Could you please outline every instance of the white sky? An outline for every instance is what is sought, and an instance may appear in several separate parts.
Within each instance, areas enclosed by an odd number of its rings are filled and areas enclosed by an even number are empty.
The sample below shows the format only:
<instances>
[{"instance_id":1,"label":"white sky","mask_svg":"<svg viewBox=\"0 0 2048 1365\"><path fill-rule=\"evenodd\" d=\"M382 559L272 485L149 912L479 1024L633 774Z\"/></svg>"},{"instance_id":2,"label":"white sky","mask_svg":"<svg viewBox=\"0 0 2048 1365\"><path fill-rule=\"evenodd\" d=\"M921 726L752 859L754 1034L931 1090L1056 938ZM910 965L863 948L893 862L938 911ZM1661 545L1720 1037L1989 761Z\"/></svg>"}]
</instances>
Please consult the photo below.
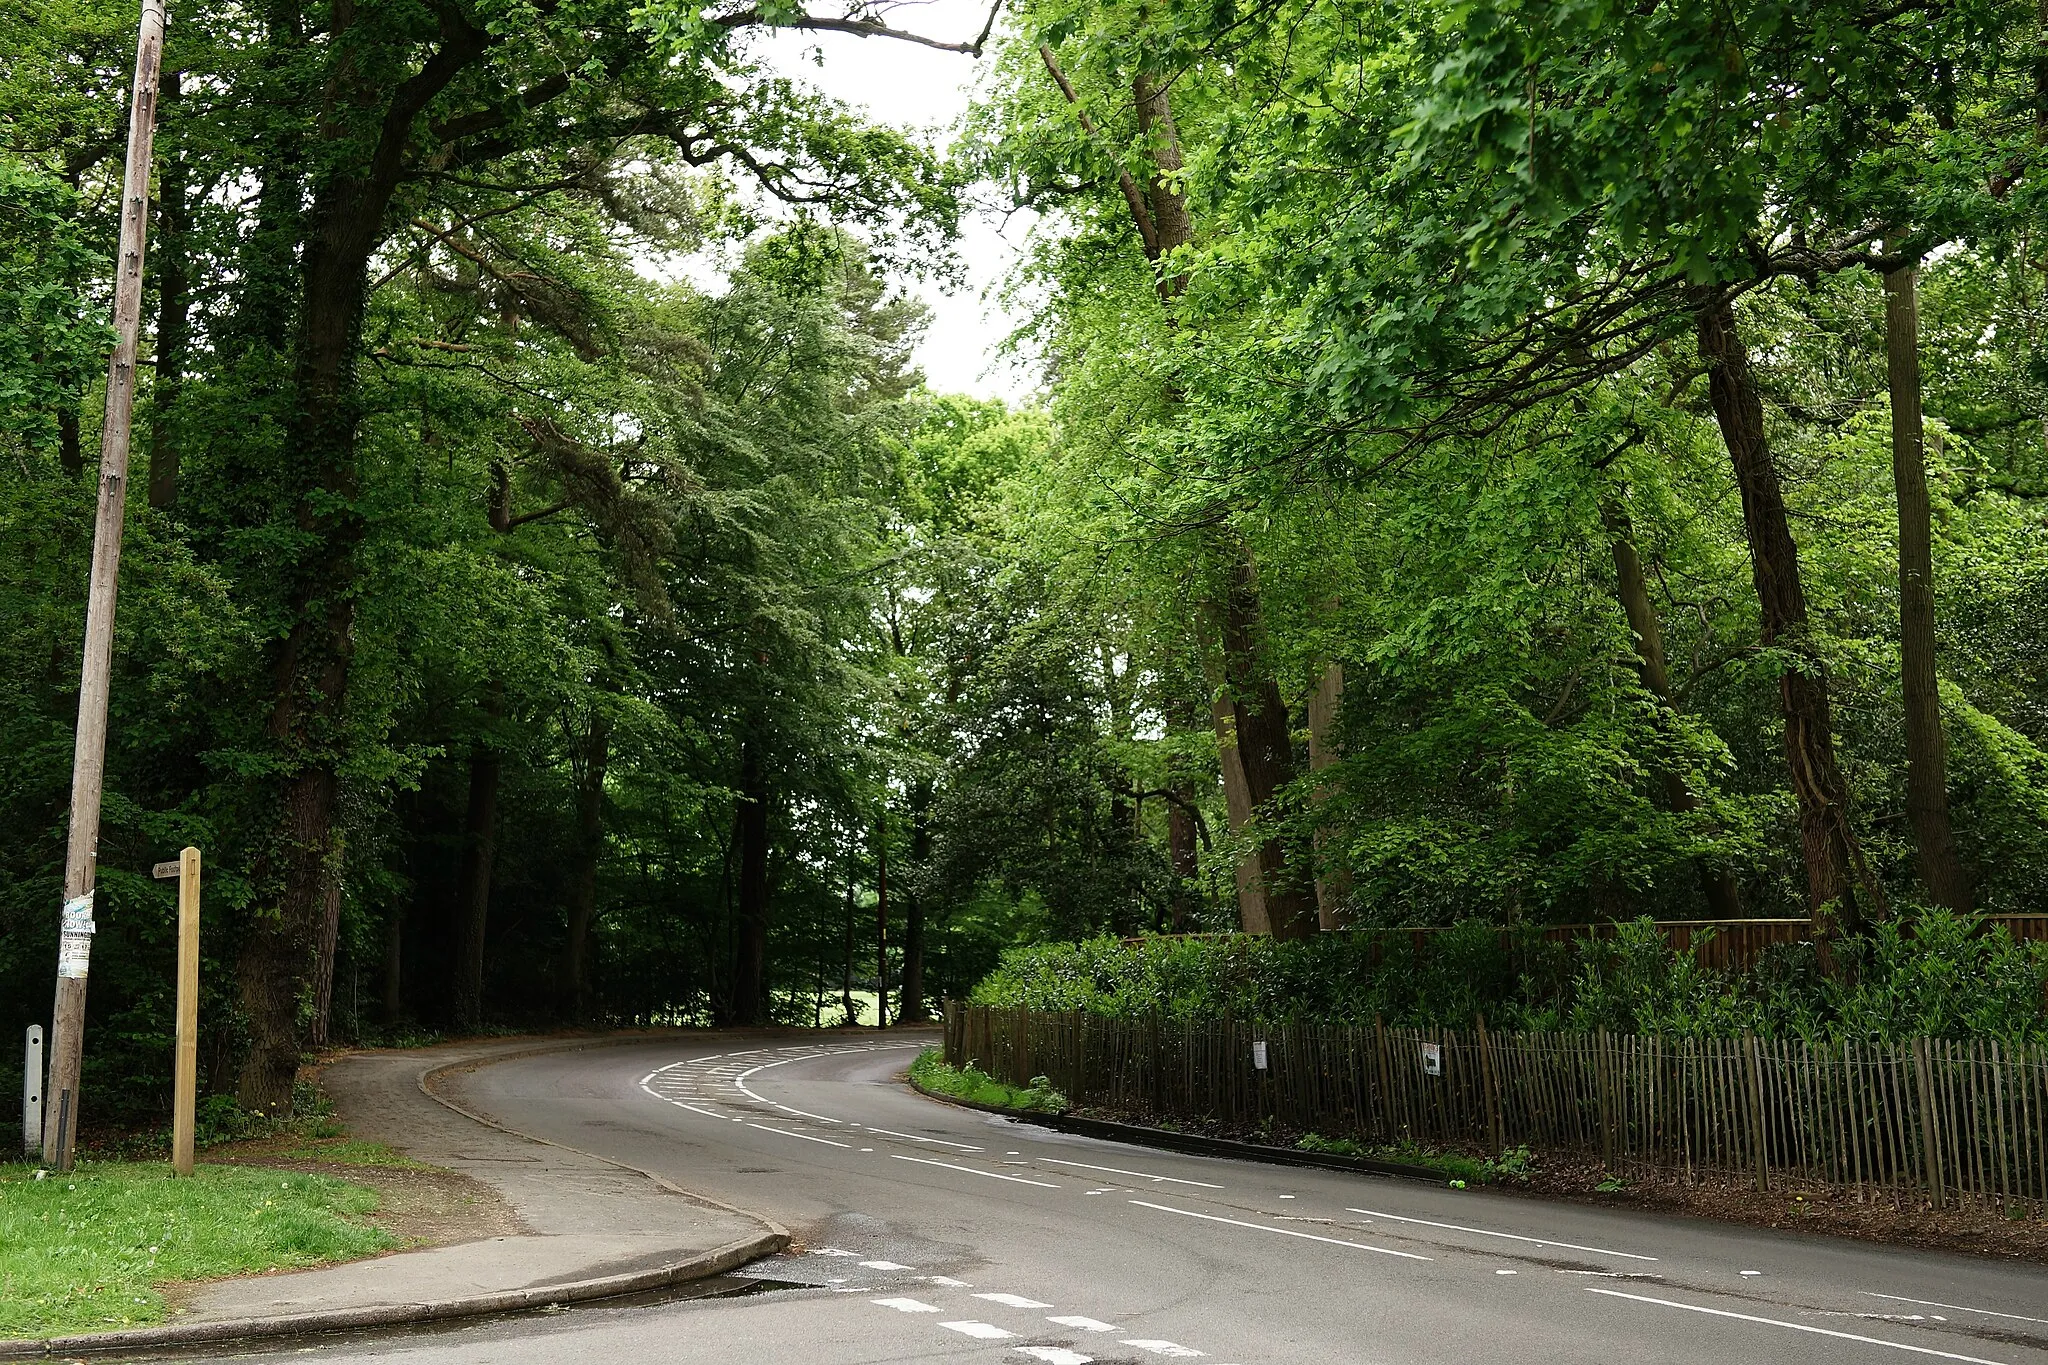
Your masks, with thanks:
<instances>
[{"instance_id":1,"label":"white sky","mask_svg":"<svg viewBox=\"0 0 2048 1365\"><path fill-rule=\"evenodd\" d=\"M849 104L865 108L876 121L893 126L936 131L940 147L949 142L951 128L968 106L971 86L981 65L973 58L900 41L787 31L762 38L756 51L773 67ZM965 222L957 250L965 267L967 287L949 296L930 283L908 283L932 310L931 325L916 355L933 390L1020 401L1030 398L1037 388L1037 374L998 355L999 344L1016 323L1003 315L995 293L1016 260L1030 223L1017 214L1004 226L981 216ZM892 10L890 25L948 41L971 42L986 21L988 0L914 0Z\"/></svg>"}]
</instances>

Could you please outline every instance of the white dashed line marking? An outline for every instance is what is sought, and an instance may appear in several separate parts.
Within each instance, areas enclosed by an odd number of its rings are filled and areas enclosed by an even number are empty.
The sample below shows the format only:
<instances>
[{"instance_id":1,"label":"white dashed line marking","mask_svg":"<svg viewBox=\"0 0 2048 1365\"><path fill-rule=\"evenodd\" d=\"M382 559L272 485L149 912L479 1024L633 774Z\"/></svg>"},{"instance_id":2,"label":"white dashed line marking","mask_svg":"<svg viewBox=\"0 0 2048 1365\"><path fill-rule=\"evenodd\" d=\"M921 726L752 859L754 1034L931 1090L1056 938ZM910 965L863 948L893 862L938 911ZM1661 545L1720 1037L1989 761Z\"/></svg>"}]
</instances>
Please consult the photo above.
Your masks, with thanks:
<instances>
[{"instance_id":1,"label":"white dashed line marking","mask_svg":"<svg viewBox=\"0 0 2048 1365\"><path fill-rule=\"evenodd\" d=\"M1121 1329L1113 1325L1085 1316L1066 1315L1062 1316L1051 1316L1047 1320L1053 1323L1078 1330L1100 1333L1114 1332Z\"/></svg>"},{"instance_id":2,"label":"white dashed line marking","mask_svg":"<svg viewBox=\"0 0 2048 1365\"><path fill-rule=\"evenodd\" d=\"M1840 1339L1977 1365L2004 1365L2004 1363L1893 1341L1865 1336L1776 1319L1588 1286L1587 1292L1643 1303Z\"/></svg>"},{"instance_id":3,"label":"white dashed line marking","mask_svg":"<svg viewBox=\"0 0 2048 1365\"><path fill-rule=\"evenodd\" d=\"M1145 1179L1153 1181L1194 1186L1209 1189L1222 1189L1226 1187L1211 1183L1089 1164L1049 1158L1039 1158L1045 1164L1054 1164Z\"/></svg>"},{"instance_id":4,"label":"white dashed line marking","mask_svg":"<svg viewBox=\"0 0 2048 1365\"><path fill-rule=\"evenodd\" d=\"M999 1173L983 1171L951 1164L946 1162L891 1153L892 1159L903 1160L991 1178L1052 1189L1063 1188L1057 1185Z\"/></svg>"},{"instance_id":5,"label":"white dashed line marking","mask_svg":"<svg viewBox=\"0 0 2048 1365\"><path fill-rule=\"evenodd\" d=\"M946 1140L871 1127L867 1127L866 1131L913 1141L932 1143L951 1147L962 1150L979 1152L985 1149L978 1146L953 1142Z\"/></svg>"},{"instance_id":6,"label":"white dashed line marking","mask_svg":"<svg viewBox=\"0 0 2048 1365\"><path fill-rule=\"evenodd\" d=\"M825 1145L830 1145L844 1149L851 1149L851 1145L833 1140L738 1119L749 1126L761 1130Z\"/></svg>"},{"instance_id":7,"label":"white dashed line marking","mask_svg":"<svg viewBox=\"0 0 2048 1365\"><path fill-rule=\"evenodd\" d=\"M1008 1293L996 1292L976 1293L973 1297L1010 1307L1024 1309L1051 1307L1051 1304Z\"/></svg>"},{"instance_id":8,"label":"white dashed line marking","mask_svg":"<svg viewBox=\"0 0 2048 1365\"><path fill-rule=\"evenodd\" d=\"M1433 1258L1412 1253L1261 1224L1252 1223L1218 1216L1153 1204L1132 1199L1131 1204L1160 1211L1278 1235L1284 1235L1367 1251L1405 1259L1428 1262Z\"/></svg>"},{"instance_id":9,"label":"white dashed line marking","mask_svg":"<svg viewBox=\"0 0 2048 1365\"><path fill-rule=\"evenodd\" d=\"M1127 1339L1120 1343L1159 1355L1178 1358L1190 1358L1202 1356L1204 1352L1168 1341L1153 1339Z\"/></svg>"},{"instance_id":10,"label":"white dashed line marking","mask_svg":"<svg viewBox=\"0 0 2048 1365\"><path fill-rule=\"evenodd\" d=\"M1927 1301L1871 1291L1860 1291L1866 1296L1929 1307L1941 1307L1952 1310L2000 1318L2036 1323L2048 1323L2048 1319L2040 1318L1932 1301Z\"/></svg>"},{"instance_id":11,"label":"white dashed line marking","mask_svg":"<svg viewBox=\"0 0 2048 1365\"><path fill-rule=\"evenodd\" d=\"M874 1304L905 1313L938 1313L941 1309L911 1298L903 1297L870 1300Z\"/></svg>"},{"instance_id":12,"label":"white dashed line marking","mask_svg":"<svg viewBox=\"0 0 2048 1365\"><path fill-rule=\"evenodd\" d=\"M941 1327L980 1339L1005 1339L1017 1335L997 1326L977 1321L968 1320L939 1323Z\"/></svg>"},{"instance_id":13,"label":"white dashed line marking","mask_svg":"<svg viewBox=\"0 0 2048 1365\"><path fill-rule=\"evenodd\" d=\"M866 1260L858 1263L861 1267L881 1271L904 1271L913 1269L914 1267L886 1260Z\"/></svg>"},{"instance_id":14,"label":"white dashed line marking","mask_svg":"<svg viewBox=\"0 0 2048 1365\"><path fill-rule=\"evenodd\" d=\"M1092 1365L1093 1358L1066 1348L1050 1346L1026 1346L1013 1349L1019 1353L1053 1365Z\"/></svg>"},{"instance_id":15,"label":"white dashed line marking","mask_svg":"<svg viewBox=\"0 0 2048 1365\"><path fill-rule=\"evenodd\" d=\"M940 1275L926 1277L930 1283L944 1287L955 1288L971 1288L971 1283Z\"/></svg>"},{"instance_id":16,"label":"white dashed line marking","mask_svg":"<svg viewBox=\"0 0 2048 1365\"><path fill-rule=\"evenodd\" d=\"M1346 1211L1374 1218L1414 1224L1523 1242L1539 1246L1576 1250L1649 1262L1658 1261L1657 1257L1588 1246L1433 1221L1356 1208L1347 1208Z\"/></svg>"}]
</instances>

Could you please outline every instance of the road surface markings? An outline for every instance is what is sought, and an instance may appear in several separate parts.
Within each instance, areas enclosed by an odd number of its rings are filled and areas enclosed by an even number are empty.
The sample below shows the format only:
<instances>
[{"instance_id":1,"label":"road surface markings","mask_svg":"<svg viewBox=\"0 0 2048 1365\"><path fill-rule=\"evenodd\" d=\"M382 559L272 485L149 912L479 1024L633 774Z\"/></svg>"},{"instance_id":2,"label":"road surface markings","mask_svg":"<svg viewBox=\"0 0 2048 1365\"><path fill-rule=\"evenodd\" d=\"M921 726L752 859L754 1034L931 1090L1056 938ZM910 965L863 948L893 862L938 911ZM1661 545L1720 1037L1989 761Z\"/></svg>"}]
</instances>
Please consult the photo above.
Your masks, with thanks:
<instances>
[{"instance_id":1,"label":"road surface markings","mask_svg":"<svg viewBox=\"0 0 2048 1365\"><path fill-rule=\"evenodd\" d=\"M1153 1339L1127 1339L1120 1343L1159 1355L1177 1358L1191 1358L1206 1355L1204 1352L1169 1341Z\"/></svg>"},{"instance_id":2,"label":"road surface markings","mask_svg":"<svg viewBox=\"0 0 2048 1365\"><path fill-rule=\"evenodd\" d=\"M840 1142L830 1139L801 1133L743 1120L735 1120L747 1122L747 1126L766 1131L826 1145L830 1145L844 1149L851 1149L851 1144Z\"/></svg>"},{"instance_id":3,"label":"road surface markings","mask_svg":"<svg viewBox=\"0 0 2048 1365\"><path fill-rule=\"evenodd\" d=\"M1284 1235L1407 1259L1428 1262L1435 1258L1408 1252L1322 1236L1294 1230L1253 1223L1131 1199L1131 1204L1159 1211L1280 1235Z\"/></svg>"},{"instance_id":4,"label":"road surface markings","mask_svg":"<svg viewBox=\"0 0 2048 1365\"><path fill-rule=\"evenodd\" d=\"M808 1254L830 1257L852 1257L859 1254L853 1251L830 1247L812 1249Z\"/></svg>"},{"instance_id":5,"label":"road surface markings","mask_svg":"<svg viewBox=\"0 0 2048 1365\"><path fill-rule=\"evenodd\" d=\"M755 1092L745 1084L746 1079L761 1071L803 1060L808 1060L828 1055L823 1053L811 1053L756 1066L742 1073L733 1079L734 1087L752 1099L800 1117L815 1119L833 1124L841 1124L842 1120L828 1116L813 1113L769 1100Z\"/></svg>"},{"instance_id":6,"label":"road surface markings","mask_svg":"<svg viewBox=\"0 0 2048 1365\"><path fill-rule=\"evenodd\" d=\"M929 1282L943 1287L956 1288L972 1288L970 1283L942 1275L926 1276Z\"/></svg>"},{"instance_id":7,"label":"road surface markings","mask_svg":"<svg viewBox=\"0 0 2048 1365\"><path fill-rule=\"evenodd\" d=\"M1914 1304L1919 1306L1940 1307L1952 1310L2000 1318L2036 1323L2048 1323L2048 1319L1938 1302L1921 1300L1871 1291L1861 1291L1864 1295L1898 1302Z\"/></svg>"},{"instance_id":8,"label":"road surface markings","mask_svg":"<svg viewBox=\"0 0 2048 1365\"><path fill-rule=\"evenodd\" d=\"M1014 1337L1016 1334L991 1324L970 1320L938 1323L941 1327L981 1339L1004 1339Z\"/></svg>"},{"instance_id":9,"label":"road surface markings","mask_svg":"<svg viewBox=\"0 0 2048 1365\"><path fill-rule=\"evenodd\" d=\"M936 1307L911 1298L903 1297L872 1299L871 1303L905 1313L937 1313L942 1311Z\"/></svg>"},{"instance_id":10,"label":"road surface markings","mask_svg":"<svg viewBox=\"0 0 2048 1365\"><path fill-rule=\"evenodd\" d=\"M1226 1187L1211 1183L1090 1164L1050 1158L1038 1158L1045 1164L1054 1164L1088 1170L1111 1173L1154 1181L1195 1186L1208 1189L1222 1189Z\"/></svg>"},{"instance_id":11,"label":"road surface markings","mask_svg":"<svg viewBox=\"0 0 2048 1365\"><path fill-rule=\"evenodd\" d=\"M898 1154L891 1154L892 1159L903 1160L996 1179L1051 1189L1063 1188L1057 1185L999 1173L978 1170L941 1161Z\"/></svg>"},{"instance_id":12,"label":"road surface markings","mask_svg":"<svg viewBox=\"0 0 2048 1365\"><path fill-rule=\"evenodd\" d=\"M1576 1250L1649 1262L1658 1261L1657 1257L1525 1236L1355 1208L1348 1207L1346 1211L1366 1216L1518 1241L1540 1246Z\"/></svg>"},{"instance_id":13,"label":"road surface markings","mask_svg":"<svg viewBox=\"0 0 2048 1365\"><path fill-rule=\"evenodd\" d=\"M868 1260L857 1262L862 1267L882 1271L907 1271L915 1268L910 1266L886 1260Z\"/></svg>"},{"instance_id":14,"label":"road surface markings","mask_svg":"<svg viewBox=\"0 0 2048 1365\"><path fill-rule=\"evenodd\" d=\"M1016 1352L1053 1365L1093 1365L1094 1358L1062 1347L1048 1346L1025 1346L1013 1348Z\"/></svg>"},{"instance_id":15,"label":"road surface markings","mask_svg":"<svg viewBox=\"0 0 2048 1365\"><path fill-rule=\"evenodd\" d=\"M997 1292L986 1292L973 1295L973 1297L1010 1307L1023 1309L1049 1307L1053 1305L1014 1294Z\"/></svg>"},{"instance_id":16,"label":"road surface markings","mask_svg":"<svg viewBox=\"0 0 2048 1365\"><path fill-rule=\"evenodd\" d=\"M1587 1292L1654 1305L1840 1339L1977 1365L2005 1365L2005 1363L1894 1341L1866 1336L1777 1319L1588 1286Z\"/></svg>"},{"instance_id":17,"label":"road surface markings","mask_svg":"<svg viewBox=\"0 0 2048 1365\"><path fill-rule=\"evenodd\" d=\"M1063 1326L1080 1330L1099 1333L1113 1332L1121 1329L1113 1325L1088 1317L1076 1315L1049 1316L1048 1321Z\"/></svg>"},{"instance_id":18,"label":"road surface markings","mask_svg":"<svg viewBox=\"0 0 2048 1365\"><path fill-rule=\"evenodd\" d=\"M867 1126L866 1131L874 1133L902 1138L909 1140L947 1146L967 1151L983 1151L981 1147L934 1138L904 1133Z\"/></svg>"}]
</instances>

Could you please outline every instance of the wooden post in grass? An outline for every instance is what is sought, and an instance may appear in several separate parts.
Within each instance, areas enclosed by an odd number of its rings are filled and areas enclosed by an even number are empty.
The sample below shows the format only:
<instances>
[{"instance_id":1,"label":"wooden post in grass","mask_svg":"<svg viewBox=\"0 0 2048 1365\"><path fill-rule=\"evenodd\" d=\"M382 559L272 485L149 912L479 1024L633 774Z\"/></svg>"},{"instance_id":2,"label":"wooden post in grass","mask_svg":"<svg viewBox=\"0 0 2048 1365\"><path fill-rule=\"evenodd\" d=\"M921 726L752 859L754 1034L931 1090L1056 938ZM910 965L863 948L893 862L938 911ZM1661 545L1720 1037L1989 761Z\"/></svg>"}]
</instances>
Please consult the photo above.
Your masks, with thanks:
<instances>
[{"instance_id":1,"label":"wooden post in grass","mask_svg":"<svg viewBox=\"0 0 2048 1365\"><path fill-rule=\"evenodd\" d=\"M72 1168L78 1111L88 967L92 939L96 859L103 780L115 602L123 528L142 295L150 172L165 14L164 0L142 0L121 207L121 224L114 283L115 346L109 366L93 553L88 591L57 974L52 1025L43 1153L45 1161L61 1173Z\"/></svg>"},{"instance_id":2,"label":"wooden post in grass","mask_svg":"<svg viewBox=\"0 0 2048 1365\"><path fill-rule=\"evenodd\" d=\"M178 879L178 939L172 1164L177 1174L190 1177L194 1171L201 855L197 847L186 847L177 860L158 864L152 870L158 879Z\"/></svg>"}]
</instances>

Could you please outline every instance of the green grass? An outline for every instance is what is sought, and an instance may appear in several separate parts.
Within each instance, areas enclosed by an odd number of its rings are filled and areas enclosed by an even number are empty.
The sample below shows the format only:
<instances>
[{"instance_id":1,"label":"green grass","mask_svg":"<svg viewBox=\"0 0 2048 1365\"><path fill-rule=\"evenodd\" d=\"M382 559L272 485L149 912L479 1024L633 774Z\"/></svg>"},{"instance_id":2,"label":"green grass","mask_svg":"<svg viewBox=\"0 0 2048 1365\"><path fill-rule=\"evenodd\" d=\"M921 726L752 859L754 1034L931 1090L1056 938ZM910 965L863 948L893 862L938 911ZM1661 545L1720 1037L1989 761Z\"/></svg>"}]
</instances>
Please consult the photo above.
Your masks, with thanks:
<instances>
[{"instance_id":1,"label":"green grass","mask_svg":"<svg viewBox=\"0 0 2048 1365\"><path fill-rule=\"evenodd\" d=\"M1349 1157L1373 1159L1427 1167L1443 1174L1447 1183L1462 1189L1468 1185L1526 1183L1536 1164L1527 1146L1510 1147L1498 1158L1478 1157L1410 1144L1370 1146L1343 1138L1330 1139L1308 1132L1295 1144L1301 1150Z\"/></svg>"},{"instance_id":2,"label":"green grass","mask_svg":"<svg viewBox=\"0 0 2048 1365\"><path fill-rule=\"evenodd\" d=\"M148 1324L164 1318L160 1285L361 1257L395 1246L395 1238L358 1220L378 1205L376 1191L337 1179L249 1167L202 1165L189 1181L175 1178L166 1164L82 1163L74 1173L37 1179L32 1167L0 1166L0 1338L43 1335Z\"/></svg>"},{"instance_id":3,"label":"green grass","mask_svg":"<svg viewBox=\"0 0 2048 1365\"><path fill-rule=\"evenodd\" d=\"M926 1090L994 1107L1058 1114L1068 1108L1066 1097L1053 1089L1045 1076L1036 1077L1029 1088L1018 1088L992 1078L971 1063L966 1068L955 1068L945 1063L938 1049L925 1049L910 1067L911 1077Z\"/></svg>"},{"instance_id":4,"label":"green grass","mask_svg":"<svg viewBox=\"0 0 2048 1365\"><path fill-rule=\"evenodd\" d=\"M421 1170L433 1168L402 1155L380 1143L343 1138L324 1140L309 1140L264 1153L265 1160L325 1163L354 1166Z\"/></svg>"}]
</instances>

